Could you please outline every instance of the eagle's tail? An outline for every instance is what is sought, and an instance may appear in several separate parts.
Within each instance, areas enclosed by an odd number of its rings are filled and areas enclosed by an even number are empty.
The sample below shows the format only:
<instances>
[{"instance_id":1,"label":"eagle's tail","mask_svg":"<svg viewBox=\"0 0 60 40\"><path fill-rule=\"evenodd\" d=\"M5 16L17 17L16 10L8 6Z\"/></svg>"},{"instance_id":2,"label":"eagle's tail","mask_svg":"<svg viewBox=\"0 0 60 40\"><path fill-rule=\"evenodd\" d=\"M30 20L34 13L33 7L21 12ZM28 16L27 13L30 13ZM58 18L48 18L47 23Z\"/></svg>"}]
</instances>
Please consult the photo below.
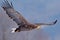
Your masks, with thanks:
<instances>
[{"instance_id":1,"label":"eagle's tail","mask_svg":"<svg viewBox=\"0 0 60 40\"><path fill-rule=\"evenodd\" d=\"M2 2L2 6L1 7L5 10L9 8L13 8L12 1L10 5L9 2L6 0L5 0Z\"/></svg>"},{"instance_id":2,"label":"eagle's tail","mask_svg":"<svg viewBox=\"0 0 60 40\"><path fill-rule=\"evenodd\" d=\"M18 28L12 28L12 29L11 33L18 32L20 32L20 29Z\"/></svg>"}]
</instances>

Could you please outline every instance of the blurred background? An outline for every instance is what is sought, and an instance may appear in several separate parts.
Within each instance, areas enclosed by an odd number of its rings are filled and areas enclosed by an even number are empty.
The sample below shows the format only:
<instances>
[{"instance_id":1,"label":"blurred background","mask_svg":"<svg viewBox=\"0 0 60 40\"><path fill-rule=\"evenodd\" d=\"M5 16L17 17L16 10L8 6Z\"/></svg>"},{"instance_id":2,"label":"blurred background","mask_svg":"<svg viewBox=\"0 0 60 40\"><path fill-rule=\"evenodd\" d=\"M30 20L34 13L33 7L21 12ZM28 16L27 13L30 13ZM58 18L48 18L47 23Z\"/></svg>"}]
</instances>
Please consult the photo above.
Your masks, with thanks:
<instances>
[{"instance_id":1,"label":"blurred background","mask_svg":"<svg viewBox=\"0 0 60 40\"><path fill-rule=\"evenodd\" d=\"M26 31L22 32L24 31L17 33L11 33L11 28L16 27L18 27L16 23L11 19L9 18L5 12L1 7L2 3L3 0L0 0L0 40L60 40L60 0L8 0L8 1L13 3L14 9L21 13L29 22L34 23L42 23L42 22L46 23L55 21L57 18L58 22L54 25L50 26L42 26L42 28L38 30L36 29L30 31Z\"/></svg>"}]
</instances>

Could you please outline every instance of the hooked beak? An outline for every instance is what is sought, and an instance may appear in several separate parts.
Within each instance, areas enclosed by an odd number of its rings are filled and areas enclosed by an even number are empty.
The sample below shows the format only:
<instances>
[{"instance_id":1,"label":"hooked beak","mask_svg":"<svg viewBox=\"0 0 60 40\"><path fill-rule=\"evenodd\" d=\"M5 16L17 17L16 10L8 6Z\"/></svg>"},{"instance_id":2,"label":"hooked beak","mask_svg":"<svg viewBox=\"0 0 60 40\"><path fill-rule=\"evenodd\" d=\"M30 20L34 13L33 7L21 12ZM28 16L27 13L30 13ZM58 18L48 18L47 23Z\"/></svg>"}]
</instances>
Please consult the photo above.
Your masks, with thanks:
<instances>
[{"instance_id":1,"label":"hooked beak","mask_svg":"<svg viewBox=\"0 0 60 40\"><path fill-rule=\"evenodd\" d=\"M41 26L39 24L36 29L39 29Z\"/></svg>"}]
</instances>

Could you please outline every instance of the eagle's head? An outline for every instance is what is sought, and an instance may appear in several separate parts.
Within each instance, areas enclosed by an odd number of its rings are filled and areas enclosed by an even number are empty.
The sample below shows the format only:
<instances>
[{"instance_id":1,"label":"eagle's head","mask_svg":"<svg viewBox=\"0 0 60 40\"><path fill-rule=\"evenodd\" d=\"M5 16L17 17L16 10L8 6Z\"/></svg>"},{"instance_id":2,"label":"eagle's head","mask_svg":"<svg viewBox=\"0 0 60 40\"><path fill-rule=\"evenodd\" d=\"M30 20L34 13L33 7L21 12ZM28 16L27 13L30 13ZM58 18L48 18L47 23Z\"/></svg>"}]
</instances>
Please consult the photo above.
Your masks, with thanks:
<instances>
[{"instance_id":1,"label":"eagle's head","mask_svg":"<svg viewBox=\"0 0 60 40\"><path fill-rule=\"evenodd\" d=\"M40 29L42 27L39 25L37 25L36 29Z\"/></svg>"}]
</instances>

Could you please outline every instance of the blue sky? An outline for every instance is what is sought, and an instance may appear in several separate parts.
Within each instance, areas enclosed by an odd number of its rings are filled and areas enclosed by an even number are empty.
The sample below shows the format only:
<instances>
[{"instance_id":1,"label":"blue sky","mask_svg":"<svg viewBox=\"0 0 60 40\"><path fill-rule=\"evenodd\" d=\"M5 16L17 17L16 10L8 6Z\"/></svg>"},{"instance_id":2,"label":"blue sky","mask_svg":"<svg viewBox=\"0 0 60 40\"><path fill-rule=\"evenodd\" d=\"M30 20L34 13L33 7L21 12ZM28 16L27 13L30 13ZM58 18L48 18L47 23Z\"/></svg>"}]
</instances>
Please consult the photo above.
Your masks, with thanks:
<instances>
[{"instance_id":1,"label":"blue sky","mask_svg":"<svg viewBox=\"0 0 60 40\"><path fill-rule=\"evenodd\" d=\"M59 36L60 38L60 0L9 0L13 2L13 7L14 5L15 10L19 11L24 17L32 23L36 23L45 22L46 23L54 21L57 19L59 21L55 24L57 25L47 26L42 29L49 34L50 40L60 40ZM1 1L2 0L0 0L0 1ZM1 5L1 4L0 3L0 5Z\"/></svg>"}]
</instances>

